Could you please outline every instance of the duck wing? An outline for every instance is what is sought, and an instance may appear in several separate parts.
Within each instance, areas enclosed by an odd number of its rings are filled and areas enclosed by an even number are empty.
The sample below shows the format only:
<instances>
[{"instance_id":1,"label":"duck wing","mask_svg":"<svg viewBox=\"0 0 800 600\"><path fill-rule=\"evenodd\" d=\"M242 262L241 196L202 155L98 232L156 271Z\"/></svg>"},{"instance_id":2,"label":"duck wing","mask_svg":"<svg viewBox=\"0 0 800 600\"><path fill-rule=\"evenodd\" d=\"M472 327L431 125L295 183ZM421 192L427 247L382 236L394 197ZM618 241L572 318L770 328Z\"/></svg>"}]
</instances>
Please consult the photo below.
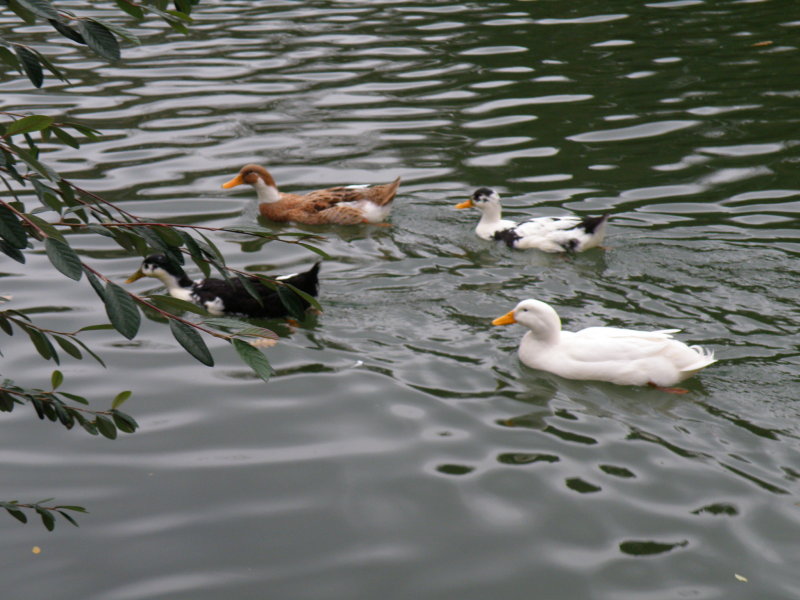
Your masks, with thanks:
<instances>
[{"instance_id":1,"label":"duck wing","mask_svg":"<svg viewBox=\"0 0 800 600\"><path fill-rule=\"evenodd\" d=\"M671 333L678 330L648 331L629 330L610 327L592 327L574 333L570 332L562 332L563 349L571 359L581 362L613 362L638 360L661 355L668 351L671 345L676 342L672 339Z\"/></svg>"},{"instance_id":2,"label":"duck wing","mask_svg":"<svg viewBox=\"0 0 800 600\"><path fill-rule=\"evenodd\" d=\"M281 199L306 205L308 210L312 210L318 212L330 209L339 205L349 203L370 202L380 206L388 205L394 198L400 183L399 176L395 181L389 184L376 185L367 187L356 187L342 186L312 191L302 195L281 193Z\"/></svg>"}]
</instances>

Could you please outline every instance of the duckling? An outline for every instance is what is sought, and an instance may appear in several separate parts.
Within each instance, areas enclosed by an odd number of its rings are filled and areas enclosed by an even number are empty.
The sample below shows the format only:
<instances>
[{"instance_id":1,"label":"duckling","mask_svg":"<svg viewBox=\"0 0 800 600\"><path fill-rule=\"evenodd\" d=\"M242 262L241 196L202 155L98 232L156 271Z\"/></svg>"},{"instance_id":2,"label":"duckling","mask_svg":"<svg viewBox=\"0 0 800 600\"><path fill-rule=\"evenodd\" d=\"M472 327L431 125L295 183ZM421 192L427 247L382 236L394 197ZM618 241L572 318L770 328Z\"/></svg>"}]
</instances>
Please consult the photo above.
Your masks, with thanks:
<instances>
[{"instance_id":1,"label":"duckling","mask_svg":"<svg viewBox=\"0 0 800 600\"><path fill-rule=\"evenodd\" d=\"M689 346L671 337L680 330L645 331L610 327L591 327L576 332L562 331L560 317L551 306L539 300L528 299L522 301L510 312L492 321L493 325L521 324L530 330L522 337L518 352L520 360L529 367L550 372L568 379L605 381L621 385L651 386L667 392L686 393L685 389L671 387L715 362L714 353L699 346Z\"/></svg>"},{"instance_id":2,"label":"duckling","mask_svg":"<svg viewBox=\"0 0 800 600\"><path fill-rule=\"evenodd\" d=\"M547 252L580 252L600 245L604 239L609 214L593 217L564 216L560 217L534 217L519 223L502 219L502 208L499 194L491 188L482 187L476 190L469 200L459 203L456 208L461 209L475 207L483 213L475 231L477 235L483 239L504 241L510 248L523 249L535 248Z\"/></svg>"},{"instance_id":3,"label":"duckling","mask_svg":"<svg viewBox=\"0 0 800 600\"><path fill-rule=\"evenodd\" d=\"M263 318L277 318L287 316L289 312L282 302L277 291L267 286L257 277L248 277L254 288L258 291L260 302L251 295L240 279L233 277L228 280L209 278L194 281L189 278L181 267L171 261L164 254L154 254L146 257L137 271L127 279L125 283L131 283L143 277L154 277L162 282L171 296L200 305L214 316L229 315L240 315ZM321 264L317 262L306 272L281 276L274 279L287 283L312 296L318 295L318 272ZM305 309L309 306L308 302L299 297L300 302Z\"/></svg>"},{"instance_id":4,"label":"duckling","mask_svg":"<svg viewBox=\"0 0 800 600\"><path fill-rule=\"evenodd\" d=\"M236 176L221 186L227 189L243 184L249 184L256 190L259 203L259 211L262 216L276 222L293 222L307 224L329 224L350 225L366 223L379 223L387 218L400 183L399 176L393 183L364 187L336 187L312 191L302 195L279 192L276 183L267 169L258 165L249 164L244 166Z\"/></svg>"}]
</instances>

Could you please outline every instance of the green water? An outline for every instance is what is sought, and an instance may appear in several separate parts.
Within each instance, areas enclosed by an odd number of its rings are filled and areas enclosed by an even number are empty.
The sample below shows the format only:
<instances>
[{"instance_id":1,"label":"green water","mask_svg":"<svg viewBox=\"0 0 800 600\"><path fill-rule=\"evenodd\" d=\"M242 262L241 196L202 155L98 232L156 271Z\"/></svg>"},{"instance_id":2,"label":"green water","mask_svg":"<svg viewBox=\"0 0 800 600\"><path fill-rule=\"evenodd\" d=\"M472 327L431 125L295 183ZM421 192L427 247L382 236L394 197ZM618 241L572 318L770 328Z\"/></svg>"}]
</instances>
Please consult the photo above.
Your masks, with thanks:
<instances>
[{"instance_id":1,"label":"green water","mask_svg":"<svg viewBox=\"0 0 800 600\"><path fill-rule=\"evenodd\" d=\"M211 344L218 366L207 370L181 350L163 324L147 321L134 343L104 331L86 336L109 365L65 361L66 385L102 403L122 388L135 391L125 407L142 425L137 433L112 442L39 422L31 410L0 415L3 499L55 499L89 508L78 529L1 521L2 599L81 598L85 600L322 598L551 599L796 599L800 593L797 558L800 535L798 424L798 126L800 9L791 1L580 2L202 1L188 38L148 21L139 47L125 48L121 64L105 65L71 44L0 13L1 35L31 34L67 67L71 86L51 80L38 92L18 77L0 77L0 110L39 110L80 118L106 135L78 151L52 148L43 158L81 185L143 216L216 227L253 220L243 209L253 192L219 189L245 162L267 164L283 191L404 178L389 227L305 229L324 234L321 300L326 311L267 351L278 374L267 385L254 377L223 342ZM522 367L514 355L522 328L489 325L526 296L556 305L567 329L596 325L683 329L681 339L713 348L719 362L686 383L687 395L561 379ZM481 185L501 192L507 216L612 213L606 247L571 258L510 250L475 238L476 214L452 208ZM39 310L40 324L65 331L107 319L90 288L55 275L42 252L31 252L26 266L3 259L3 292L15 296L9 308ZM295 246L247 244L224 235L215 239L233 267L285 273L312 264L316 255ZM2 372L23 384L46 385L50 370L23 338L3 338ZM95 237L71 238L85 261L122 281L140 261ZM135 291L157 290L145 281Z\"/></svg>"}]
</instances>

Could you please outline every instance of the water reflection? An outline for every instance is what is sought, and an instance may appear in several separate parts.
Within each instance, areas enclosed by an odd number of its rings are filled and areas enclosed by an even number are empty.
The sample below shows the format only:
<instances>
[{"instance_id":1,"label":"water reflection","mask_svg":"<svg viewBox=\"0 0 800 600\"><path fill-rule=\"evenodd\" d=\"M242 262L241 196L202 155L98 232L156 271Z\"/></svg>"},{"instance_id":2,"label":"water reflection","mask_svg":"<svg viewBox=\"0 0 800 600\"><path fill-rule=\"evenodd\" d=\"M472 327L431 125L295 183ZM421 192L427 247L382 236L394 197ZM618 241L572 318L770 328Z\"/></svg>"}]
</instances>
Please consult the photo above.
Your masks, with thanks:
<instances>
[{"instance_id":1,"label":"water reflection","mask_svg":"<svg viewBox=\"0 0 800 600\"><path fill-rule=\"evenodd\" d=\"M0 28L41 41L43 53L64 61L72 80L32 91L11 73L0 76L1 109L66 114L104 131L104 137L76 152L47 145L42 157L80 183L135 212L176 222L220 226L255 221L240 198L225 197L218 184L247 161L267 163L286 192L403 176L391 227L340 229L264 226L323 235L322 315L300 328L281 330L281 343L269 353L277 374L265 387L218 343L219 368L201 371L164 330L149 321L135 345L96 336L110 369L69 363L61 367L99 399L122 386L136 391L128 406L144 430L113 446L51 432L13 412L2 431L8 478L16 497L50 497L91 506L79 530L53 535L33 566L26 553L42 533L32 527L10 529L3 542L10 569L4 585L15 597L202 598L220 595L319 598L331 596L461 598L530 596L620 598L652 594L732 596L733 559L752 568L748 597L791 598L795 570L797 465L796 221L799 210L792 103L800 92L788 65L797 54L796 29L783 3L595 2L293 2L202 2L189 38L147 21L141 47L127 48L119 65L90 62L78 48L0 15ZM520 367L515 355L520 332L495 332L489 322L528 296L557 305L569 329L602 324L644 328L683 328L686 339L713 347L722 361L689 384L691 394L680 398L650 390L564 380ZM508 196L508 214L613 213L605 249L568 258L518 251L474 238L474 221L451 207L485 184ZM2 279L14 289L14 307L36 311L57 330L106 320L93 297L74 285L53 301L53 276L44 256L32 253L27 267ZM284 273L314 257L301 247L214 237L232 264ZM86 236L76 243L84 260L127 274L139 261ZM9 338L4 371L26 380L41 377L26 341ZM114 19L112 8L92 3L91 14ZM97 579L84 574L87 562L97 566Z\"/></svg>"}]
</instances>

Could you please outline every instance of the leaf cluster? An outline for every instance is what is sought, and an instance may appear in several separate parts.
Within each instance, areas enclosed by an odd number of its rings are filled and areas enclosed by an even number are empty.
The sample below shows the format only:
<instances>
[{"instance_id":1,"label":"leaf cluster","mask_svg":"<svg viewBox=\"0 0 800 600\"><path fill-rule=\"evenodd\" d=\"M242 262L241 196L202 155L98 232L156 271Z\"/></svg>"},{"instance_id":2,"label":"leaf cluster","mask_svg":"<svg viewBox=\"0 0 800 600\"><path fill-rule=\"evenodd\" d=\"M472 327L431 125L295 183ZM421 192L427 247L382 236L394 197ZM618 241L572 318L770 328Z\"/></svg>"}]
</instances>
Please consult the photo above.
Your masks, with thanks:
<instances>
[{"instance_id":1,"label":"leaf cluster","mask_svg":"<svg viewBox=\"0 0 800 600\"><path fill-rule=\"evenodd\" d=\"M8 513L22 523L27 523L28 519L23 509L35 511L40 517L44 526L48 531L52 531L55 526L55 518L54 514L58 514L77 528L78 524L70 514L64 511L70 511L82 513L88 512L84 507L72 505L65 505L45 506L45 504L50 502L54 499L50 498L33 503L20 503L17 501L0 501L0 507L5 509Z\"/></svg>"},{"instance_id":2,"label":"leaf cluster","mask_svg":"<svg viewBox=\"0 0 800 600\"><path fill-rule=\"evenodd\" d=\"M209 318L205 311L191 303L158 294L148 298L127 291L85 260L77 244L87 236L103 236L128 253L145 256L154 251L164 254L178 266L191 260L207 278L214 268L223 278L238 278L252 295L258 299L247 274L227 267L225 258L207 234L222 231L246 235L262 243L275 241L299 245L325 257L313 243L318 237L306 234L275 234L256 225L221 228L153 222L134 214L60 176L43 158L53 149L64 145L78 150L83 143L97 139L101 133L79 122L53 115L0 112L0 185L9 193L0 197L0 253L23 265L29 252L43 252L57 272L72 280L87 282L103 303L110 323L86 326L72 332L49 330L30 319L34 310L0 309L0 331L9 336L19 333L26 335L41 357L60 365L63 355L79 360L91 357L105 367L103 361L79 336L87 331L114 330L130 340L138 334L143 314L169 323L170 331L182 348L204 365L213 366L214 360L203 336L210 336L228 341L244 363L266 382L274 371L262 349L275 343L277 336L271 330L232 318ZM132 392L119 392L107 410L90 410L88 399L61 389L65 376L56 369L51 375L49 389L24 386L7 379L0 384L0 412L10 412L20 405L31 405L38 417L73 429L77 424L88 433L115 440L120 432L133 433L138 426L134 418L118 409ZM113 22L80 16L56 7L52 0L0 0L0 10L11 10L26 23L46 22L60 35L87 48L97 56L113 61L120 58L120 40L138 43L137 38ZM45 70L65 82L67 77L42 53L19 40L0 37L0 64L18 70L36 87L42 87ZM177 31L186 33L192 9L200 0L115 0L117 7L138 21L150 16L161 19ZM54 527L56 514L77 526L67 511L86 512L79 506L45 506L49 499L35 503L0 502L0 506L23 523L27 521L24 509L38 513L48 531ZM302 299L319 310L317 300L285 282L257 276L266 285L274 287L289 313L302 318ZM9 298L0 296L0 305Z\"/></svg>"},{"instance_id":3,"label":"leaf cluster","mask_svg":"<svg viewBox=\"0 0 800 600\"><path fill-rule=\"evenodd\" d=\"M97 55L109 61L117 61L120 57L120 38L138 45L138 38L126 29L106 20L79 16L69 11L57 8L50 0L0 0L0 6L12 11L27 24L32 25L40 21L48 22L58 34L87 48ZM48 58L31 46L0 37L0 62L25 74L35 87L42 87L45 69L61 81L68 81L66 75ZM187 24L191 23L191 10L200 0L176 0L172 2L165 0L114 0L119 9L138 20L142 20L148 15L155 15L167 23L173 30L188 34Z\"/></svg>"},{"instance_id":4,"label":"leaf cluster","mask_svg":"<svg viewBox=\"0 0 800 600\"><path fill-rule=\"evenodd\" d=\"M7 378L0 387L0 412L12 412L16 406L28 403L32 405L38 417L43 420L47 419L52 422L59 422L68 429L72 429L76 424L92 435L101 435L109 439L116 439L119 431L132 434L139 426L133 417L119 410L119 406L132 395L130 391L118 393L111 403L111 408L106 411L98 411L87 408L90 401L79 395L58 390L64 379L62 372L57 370L51 374L51 389L23 388Z\"/></svg>"}]
</instances>

